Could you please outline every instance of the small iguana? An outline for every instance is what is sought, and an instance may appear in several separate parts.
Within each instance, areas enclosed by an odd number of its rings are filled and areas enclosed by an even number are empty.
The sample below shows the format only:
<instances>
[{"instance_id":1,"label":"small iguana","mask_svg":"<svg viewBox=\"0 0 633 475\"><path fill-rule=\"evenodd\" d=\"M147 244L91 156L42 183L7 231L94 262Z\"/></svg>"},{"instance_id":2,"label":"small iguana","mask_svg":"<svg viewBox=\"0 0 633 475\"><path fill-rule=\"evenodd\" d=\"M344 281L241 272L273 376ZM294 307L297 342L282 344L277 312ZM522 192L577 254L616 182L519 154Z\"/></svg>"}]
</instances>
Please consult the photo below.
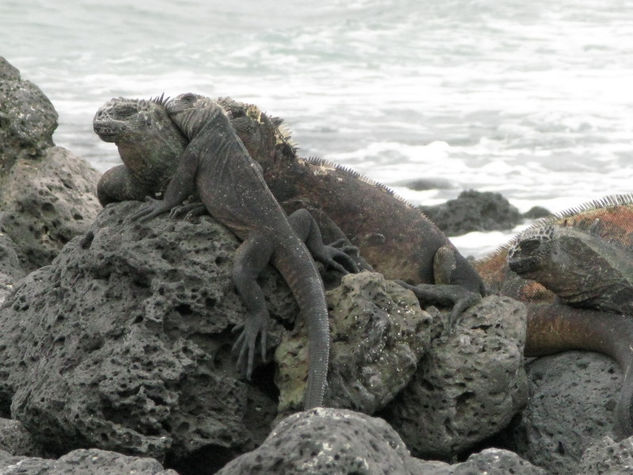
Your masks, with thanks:
<instances>
[{"instance_id":1,"label":"small iguana","mask_svg":"<svg viewBox=\"0 0 633 475\"><path fill-rule=\"evenodd\" d=\"M477 268L489 287L525 302L528 307L528 324L525 356L538 356L571 349L596 351L609 355L617 361L624 373L624 382L616 409L616 433L622 437L633 434L633 266L631 257L633 252L633 195L619 195L588 203L540 221L518 235L493 255L476 263Z\"/></svg>"},{"instance_id":2,"label":"small iguana","mask_svg":"<svg viewBox=\"0 0 633 475\"><path fill-rule=\"evenodd\" d=\"M243 242L236 252L233 274L233 281L249 313L233 349L239 349L238 365L246 365L248 377L252 371L257 338L260 337L262 357L265 357L268 314L263 293L256 280L258 275L270 261L279 270L291 289L308 324L309 342L309 367L308 382L304 404L306 409L322 405L328 367L329 347L328 313L322 281L311 255L303 241L296 233L281 207L264 182L259 165L252 160L221 107L210 99L192 94L185 94L165 103L172 121L190 141L180 158L175 174L166 188L163 200L151 199L131 219L146 221L165 212L172 210L195 191L210 214L236 234ZM340 267L332 256L342 252L323 245L316 227L311 228L309 218L306 239L314 256L328 264ZM294 215L305 222L306 213Z\"/></svg>"},{"instance_id":3,"label":"small iguana","mask_svg":"<svg viewBox=\"0 0 633 475\"><path fill-rule=\"evenodd\" d=\"M280 120L270 118L255 106L241 103L225 98L217 101L227 112L236 131L253 159L261 165L264 178L273 194L289 214L296 209L297 204L319 211L313 214L322 230L327 233L330 228L320 217L328 217L337 225L374 269L389 278L402 280L421 298L431 303L454 304L452 319L462 310L477 301L484 292L483 283L468 261L459 253L445 235L417 209L397 196L385 186L367 179L355 172L320 159L299 159L287 135L280 129ZM140 142L149 156L154 148L160 146L160 130L170 127L163 116L156 114L162 124L154 122L156 130L146 132L146 138ZM124 162L130 161L122 155L130 151L119 148Z\"/></svg>"}]
</instances>

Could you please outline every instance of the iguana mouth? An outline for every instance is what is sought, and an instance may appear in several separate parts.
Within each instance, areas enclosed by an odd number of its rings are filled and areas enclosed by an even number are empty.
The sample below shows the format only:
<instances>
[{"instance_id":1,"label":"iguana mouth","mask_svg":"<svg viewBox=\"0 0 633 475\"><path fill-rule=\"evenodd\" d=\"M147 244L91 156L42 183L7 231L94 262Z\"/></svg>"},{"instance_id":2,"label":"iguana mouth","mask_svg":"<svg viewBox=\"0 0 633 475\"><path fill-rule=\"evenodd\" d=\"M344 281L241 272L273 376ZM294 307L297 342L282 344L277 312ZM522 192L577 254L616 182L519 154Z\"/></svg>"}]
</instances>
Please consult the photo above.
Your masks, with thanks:
<instances>
[{"instance_id":1,"label":"iguana mouth","mask_svg":"<svg viewBox=\"0 0 633 475\"><path fill-rule=\"evenodd\" d=\"M531 271L534 271L538 264L538 259L534 257L522 257L518 258L508 258L508 264L509 268L514 272L520 275L523 275Z\"/></svg>"},{"instance_id":2,"label":"iguana mouth","mask_svg":"<svg viewBox=\"0 0 633 475\"><path fill-rule=\"evenodd\" d=\"M114 142L117 137L118 133L117 135L113 130L109 129L106 128L97 130L96 126L95 128L95 132L99 135L100 139L106 142Z\"/></svg>"},{"instance_id":3,"label":"iguana mouth","mask_svg":"<svg viewBox=\"0 0 633 475\"><path fill-rule=\"evenodd\" d=\"M112 122L101 122L95 121L93 124L93 130L103 141L108 142L114 142L120 134L120 127L112 127Z\"/></svg>"}]
</instances>

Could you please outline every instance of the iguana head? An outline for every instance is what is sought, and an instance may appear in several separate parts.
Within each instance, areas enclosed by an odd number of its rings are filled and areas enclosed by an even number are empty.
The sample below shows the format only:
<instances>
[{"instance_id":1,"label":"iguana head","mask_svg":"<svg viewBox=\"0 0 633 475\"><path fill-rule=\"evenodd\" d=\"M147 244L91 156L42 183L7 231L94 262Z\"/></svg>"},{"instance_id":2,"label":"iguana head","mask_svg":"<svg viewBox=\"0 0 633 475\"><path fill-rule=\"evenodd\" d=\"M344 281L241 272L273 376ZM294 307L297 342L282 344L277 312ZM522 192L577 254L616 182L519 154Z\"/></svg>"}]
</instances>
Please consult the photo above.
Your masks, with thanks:
<instances>
[{"instance_id":1,"label":"iguana head","mask_svg":"<svg viewBox=\"0 0 633 475\"><path fill-rule=\"evenodd\" d=\"M122 160L133 176L139 181L149 183L159 191L170 178L187 143L186 139L169 117L166 110L164 96L148 100L120 98L113 98L99 108L93 119L93 129L101 139L107 142L114 142L117 146Z\"/></svg>"},{"instance_id":2,"label":"iguana head","mask_svg":"<svg viewBox=\"0 0 633 475\"><path fill-rule=\"evenodd\" d=\"M168 101L166 107L170 117L186 136L190 139L211 119L222 112L227 115L235 131L242 141L252 158L261 164L265 170L280 154L294 154L295 150L286 131L281 129L281 120L276 118L270 118L256 106L236 101L230 98L221 98L217 101L201 95L190 93L186 93Z\"/></svg>"},{"instance_id":3,"label":"iguana head","mask_svg":"<svg viewBox=\"0 0 633 475\"><path fill-rule=\"evenodd\" d=\"M633 290L628 280L633 273L633 266L629 265L629 252L618 244L610 242L587 230L582 230L550 223L527 231L524 235L520 235L508 251L508 266L523 278L535 280L556 294L565 303L620 311L621 296L609 296L612 289L625 289L624 294L629 301Z\"/></svg>"},{"instance_id":4,"label":"iguana head","mask_svg":"<svg viewBox=\"0 0 633 475\"><path fill-rule=\"evenodd\" d=\"M121 142L131 142L141 140L145 140L148 134L157 133L156 126L167 118L163 96L156 99L146 100L139 99L117 98L111 99L98 109L93 120L93 128L99 137L106 142L113 142L117 144Z\"/></svg>"},{"instance_id":5,"label":"iguana head","mask_svg":"<svg viewBox=\"0 0 633 475\"><path fill-rule=\"evenodd\" d=\"M554 258L556 241L555 236L555 231L553 226L545 225L547 226L537 226L526 231L518 236L510 246L507 253L507 261L511 270L523 276L530 273L536 272L548 265L552 258Z\"/></svg>"},{"instance_id":6,"label":"iguana head","mask_svg":"<svg viewBox=\"0 0 633 475\"><path fill-rule=\"evenodd\" d=\"M184 93L170 100L166 103L166 109L171 119L178 127L186 137L190 140L211 120L212 120L220 114L224 114L223 109L213 100L205 96L191 93Z\"/></svg>"}]
</instances>

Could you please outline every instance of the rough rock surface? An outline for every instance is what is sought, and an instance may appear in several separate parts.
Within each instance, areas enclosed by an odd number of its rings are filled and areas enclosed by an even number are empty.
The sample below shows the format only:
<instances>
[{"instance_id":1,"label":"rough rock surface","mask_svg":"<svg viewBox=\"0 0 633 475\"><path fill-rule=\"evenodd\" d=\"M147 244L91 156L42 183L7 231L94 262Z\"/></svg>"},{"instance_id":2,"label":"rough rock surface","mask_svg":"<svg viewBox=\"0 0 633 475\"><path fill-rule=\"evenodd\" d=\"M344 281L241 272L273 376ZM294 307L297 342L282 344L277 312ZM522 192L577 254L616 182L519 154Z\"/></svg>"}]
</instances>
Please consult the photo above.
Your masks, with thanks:
<instances>
[{"instance_id":1,"label":"rough rock surface","mask_svg":"<svg viewBox=\"0 0 633 475\"><path fill-rule=\"evenodd\" d=\"M295 474L357 473L378 474L421 474L419 461L415 461L398 435L384 420L343 409L319 408L291 415L280 422L260 447L255 451L245 454L231 462L218 473L223 475L236 474L270 474L274 473ZM428 468L442 468L447 464L431 463Z\"/></svg>"},{"instance_id":2,"label":"rough rock surface","mask_svg":"<svg viewBox=\"0 0 633 475\"><path fill-rule=\"evenodd\" d=\"M4 475L16 475L29 474L54 475L58 474L73 475L85 475L89 474L112 475L128 474L149 475L179 475L173 470L165 470L157 460L149 458L134 457L96 449L80 449L71 452L56 460L13 456L0 450L0 473Z\"/></svg>"},{"instance_id":3,"label":"rough rock surface","mask_svg":"<svg viewBox=\"0 0 633 475\"><path fill-rule=\"evenodd\" d=\"M492 475L521 474L539 475L547 473L524 460L514 453L499 449L488 449L471 456L464 462L453 465L438 461L426 461L412 457L397 432L382 419L343 409L320 408L291 415L281 421L258 449L238 457L220 470L219 475L264 474L282 473L287 475L298 474L354 474L469 475L483 473Z\"/></svg>"},{"instance_id":4,"label":"rough rock surface","mask_svg":"<svg viewBox=\"0 0 633 475\"><path fill-rule=\"evenodd\" d=\"M30 456L31 457L43 455L42 449L34 442L31 435L24 427L20 421L8 419L0 419L0 449L7 452L12 455Z\"/></svg>"},{"instance_id":5,"label":"rough rock surface","mask_svg":"<svg viewBox=\"0 0 633 475\"><path fill-rule=\"evenodd\" d=\"M327 406L354 409L370 414L384 407L409 381L417 369L418 362L430 345L432 316L420 309L417 299L412 292L376 273L362 272L344 276L340 286L326 293L330 312L330 331L331 335L330 368L325 402ZM300 407L305 385L301 376L306 373L305 359L307 354L306 327L303 323L287 334L275 353L279 368L277 383L280 389L280 411L291 407Z\"/></svg>"},{"instance_id":6,"label":"rough rock surface","mask_svg":"<svg viewBox=\"0 0 633 475\"><path fill-rule=\"evenodd\" d=\"M595 444L586 449L582 456L580 463L576 471L579 474L616 474L633 473L633 437L617 442L606 436Z\"/></svg>"},{"instance_id":7,"label":"rough rock surface","mask_svg":"<svg viewBox=\"0 0 633 475\"><path fill-rule=\"evenodd\" d=\"M57 114L52 104L39 88L29 81L21 79L19 71L7 62L5 58L0 57L0 175L10 168L18 158L31 158L39 156L45 149L53 145L52 135L57 125Z\"/></svg>"},{"instance_id":8,"label":"rough rock surface","mask_svg":"<svg viewBox=\"0 0 633 475\"><path fill-rule=\"evenodd\" d=\"M6 175L0 177L0 232L10 237L15 244L22 266L29 271L48 264L71 238L86 231L101 208L94 194L98 173L84 161L63 148L51 147L46 150L43 157L36 160L24 159L17 160Z\"/></svg>"},{"instance_id":9,"label":"rough rock surface","mask_svg":"<svg viewBox=\"0 0 633 475\"><path fill-rule=\"evenodd\" d=\"M244 382L236 368L231 349L235 337L230 329L244 319L244 309L231 283L232 255L239 242L230 232L206 216L197 224L162 216L145 225L131 224L125 220L141 206L136 202L127 202L107 206L94 223L91 234L70 241L51 265L37 270L19 282L0 313L0 405L11 406L12 417L21 420L45 448L57 454L87 446L160 458L166 455L176 468L180 458L198 457L203 467L220 467L237 454L254 448L268 433L276 408L276 395L271 372L266 366L254 374L252 385ZM272 268L263 273L261 280L273 319L292 320L299 311L286 285ZM279 343L281 325L272 323L269 336L270 348Z\"/></svg>"},{"instance_id":10,"label":"rough rock surface","mask_svg":"<svg viewBox=\"0 0 633 475\"><path fill-rule=\"evenodd\" d=\"M563 474L574 473L584 450L606 435L613 437L614 410L621 386L622 374L616 363L604 355L586 352L566 352L556 355L540 358L529 364L527 368L530 384L530 402L521 417L521 421L514 429L514 448L518 454L535 464L546 468L549 472Z\"/></svg>"},{"instance_id":11,"label":"rough rock surface","mask_svg":"<svg viewBox=\"0 0 633 475\"><path fill-rule=\"evenodd\" d=\"M4 233L0 232L0 307L7 295L12 291L13 285L17 280L26 274L21 264L17 253L15 250L16 246L12 239Z\"/></svg>"},{"instance_id":12,"label":"rough rock surface","mask_svg":"<svg viewBox=\"0 0 633 475\"><path fill-rule=\"evenodd\" d=\"M474 475L478 474L495 475L505 475L510 474L523 475L543 475L548 474L543 468L537 467L522 459L515 453L506 450L491 448L470 456L465 462L458 464L452 466L450 473L454 475Z\"/></svg>"},{"instance_id":13,"label":"rough rock surface","mask_svg":"<svg viewBox=\"0 0 633 475\"><path fill-rule=\"evenodd\" d=\"M427 207L423 206L419 208L443 231L449 235L458 235L473 231L506 230L512 228L521 222L521 216L518 210L513 206L500 193L484 192L469 190L463 192L455 199L439 205Z\"/></svg>"},{"instance_id":14,"label":"rough rock surface","mask_svg":"<svg viewBox=\"0 0 633 475\"><path fill-rule=\"evenodd\" d=\"M527 403L527 381L522 357L526 327L526 311L524 305L507 297L489 296L463 313L453 332L433 341L427 355L422 361L412 381L385 410L381 415L396 428L415 456L447 458L462 452L504 428Z\"/></svg>"},{"instance_id":15,"label":"rough rock surface","mask_svg":"<svg viewBox=\"0 0 633 475\"><path fill-rule=\"evenodd\" d=\"M4 234L11 239L20 259L21 266L25 272L49 264L66 242L76 235L85 232L100 208L94 194L99 174L83 161L62 148L54 147L52 135L57 125L57 115L53 106L39 88L28 81L22 80L19 71L0 56L0 236ZM2 250L7 243L0 241L0 300L3 293L7 272L3 268Z\"/></svg>"}]
</instances>

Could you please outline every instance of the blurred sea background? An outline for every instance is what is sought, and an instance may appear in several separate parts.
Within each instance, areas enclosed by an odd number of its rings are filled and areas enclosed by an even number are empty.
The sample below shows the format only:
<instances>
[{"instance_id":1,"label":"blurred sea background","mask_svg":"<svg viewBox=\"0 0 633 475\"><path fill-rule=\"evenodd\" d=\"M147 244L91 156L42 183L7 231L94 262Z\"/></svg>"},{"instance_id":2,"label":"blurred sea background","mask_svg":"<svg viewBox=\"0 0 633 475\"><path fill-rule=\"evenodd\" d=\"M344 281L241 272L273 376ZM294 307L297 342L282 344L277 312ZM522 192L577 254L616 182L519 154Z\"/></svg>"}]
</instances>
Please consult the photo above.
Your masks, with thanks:
<instances>
[{"instance_id":1,"label":"blurred sea background","mask_svg":"<svg viewBox=\"0 0 633 475\"><path fill-rule=\"evenodd\" d=\"M388 185L413 204L433 205L454 198L464 189L500 192L523 212L536 205L557 211L610 194L632 192L633 170L633 0L493 0L320 0L249 0L240 2L179 0L55 0L0 0L0 54L21 70L22 76L40 86L60 114L54 141L83 157L101 172L120 162L114 145L101 142L91 129L95 111L112 96L141 97L196 92L213 97L226 96L256 104L272 115L284 118L303 156L319 156L347 166ZM512 233L472 233L452 239L464 253L479 255L503 243ZM420 178L440 184L440 188L414 191L405 184Z\"/></svg>"}]
</instances>

